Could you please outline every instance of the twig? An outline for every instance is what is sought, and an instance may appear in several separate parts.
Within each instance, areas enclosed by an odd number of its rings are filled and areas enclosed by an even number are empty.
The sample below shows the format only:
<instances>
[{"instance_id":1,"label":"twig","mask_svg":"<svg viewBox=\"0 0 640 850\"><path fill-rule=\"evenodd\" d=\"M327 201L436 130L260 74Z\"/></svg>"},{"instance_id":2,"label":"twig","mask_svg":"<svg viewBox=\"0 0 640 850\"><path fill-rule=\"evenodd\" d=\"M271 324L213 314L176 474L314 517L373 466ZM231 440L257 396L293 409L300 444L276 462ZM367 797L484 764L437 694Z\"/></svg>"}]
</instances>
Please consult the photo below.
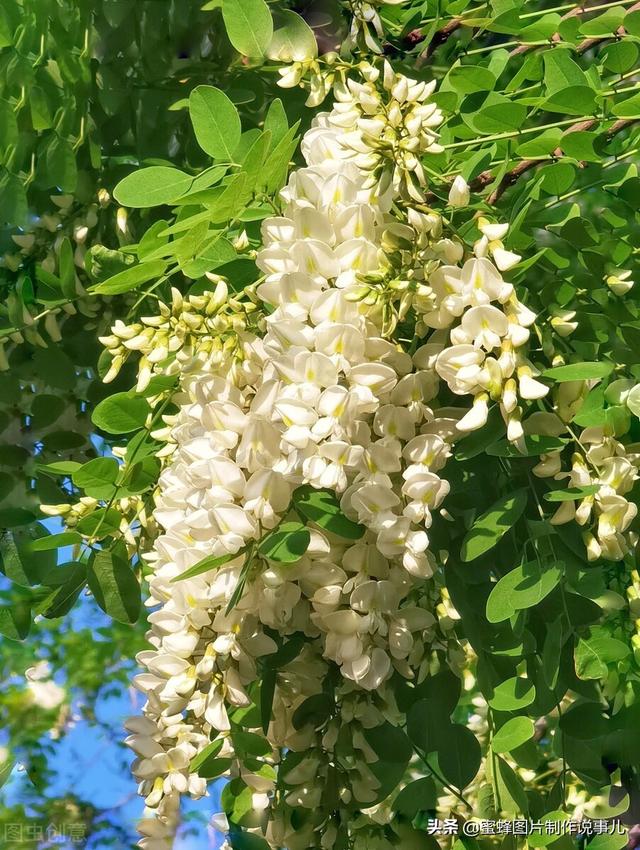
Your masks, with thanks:
<instances>
[{"instance_id":1,"label":"twig","mask_svg":"<svg viewBox=\"0 0 640 850\"><path fill-rule=\"evenodd\" d=\"M416 61L415 67L419 70L428 60L439 46L445 43L453 33L463 25L462 19L458 18L454 18L446 24L434 34L425 50L420 53Z\"/></svg>"},{"instance_id":2,"label":"twig","mask_svg":"<svg viewBox=\"0 0 640 850\"><path fill-rule=\"evenodd\" d=\"M525 159L520 162L504 175L499 184L491 193L486 200L489 205L494 205L506 190L516 182L521 176L537 166L553 163L564 155L562 147L558 146L551 154L549 160L531 159ZM477 191L492 183L496 179L492 171L484 171L475 178L470 184L472 190ZM611 138L640 119L619 119L612 124L604 134L607 138ZM589 119L575 123L568 128L565 134L588 131L598 124L598 119ZM586 163L582 162L580 167L585 167Z\"/></svg>"}]
</instances>

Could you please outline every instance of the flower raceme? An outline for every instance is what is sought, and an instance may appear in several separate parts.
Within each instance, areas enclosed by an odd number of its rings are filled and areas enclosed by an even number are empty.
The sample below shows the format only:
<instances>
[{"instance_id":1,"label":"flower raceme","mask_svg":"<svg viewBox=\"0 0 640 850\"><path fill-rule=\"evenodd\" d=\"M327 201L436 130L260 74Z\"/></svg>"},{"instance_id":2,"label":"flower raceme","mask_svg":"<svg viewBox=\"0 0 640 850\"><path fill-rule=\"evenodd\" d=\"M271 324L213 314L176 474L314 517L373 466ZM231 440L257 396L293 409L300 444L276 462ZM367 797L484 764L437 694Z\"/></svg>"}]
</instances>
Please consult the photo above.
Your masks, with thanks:
<instances>
[{"instance_id":1,"label":"flower raceme","mask_svg":"<svg viewBox=\"0 0 640 850\"><path fill-rule=\"evenodd\" d=\"M246 301L228 301L224 282L212 293L184 299L176 291L172 305L132 328L118 324L104 341L113 354L112 378L132 350L142 352L140 386L163 369L179 377L176 412L155 435L166 442L154 517L162 531L147 559L150 566L150 648L137 659L146 669L134 682L146 698L143 717L130 720L128 743L137 755L133 768L151 815L141 823L142 848L161 850L170 846L181 794L205 795L206 782L190 764L216 739L221 768L251 794L255 822L273 847L305 848L317 840L328 849L336 842L335 808L376 804L380 782L370 767L377 759L366 732L399 715L389 680L393 674L419 681L427 674L432 645L444 650L454 670L464 656L452 635L450 608L442 608L435 555L429 550L429 529L450 488L442 474L456 437L485 424L490 401L499 402L511 439L520 440L523 403L547 393L524 352L535 317L501 275L520 260L502 245L507 228L478 218L479 237L470 255L457 237L447 237L445 220L426 205L421 157L438 148L435 128L441 117L428 100L431 87L394 74L386 63L382 72L366 67L364 82L338 85L334 109L317 117L301 144L306 166L295 171L281 194L281 215L263 222L263 247L256 260L265 277ZM299 487L334 494L355 537L312 525L305 552L293 563L280 563L259 551L265 534L295 517L290 507ZM243 755L240 719L256 699L256 685L273 655L298 640L298 652L278 668L263 761ZM332 680L334 706L322 730L294 721L295 712L311 697L319 698ZM437 397L444 384L455 398L471 397L472 407L444 407ZM412 320L421 343L406 348L399 342L404 322ZM222 559L214 568L182 578L205 558ZM323 786L337 781L336 800L324 805ZM290 753L278 769L283 794L272 795L282 751ZM458 185L452 207L464 201L464 189ZM307 812L292 828L292 811ZM363 817L368 829L377 830L376 819Z\"/></svg>"}]
</instances>

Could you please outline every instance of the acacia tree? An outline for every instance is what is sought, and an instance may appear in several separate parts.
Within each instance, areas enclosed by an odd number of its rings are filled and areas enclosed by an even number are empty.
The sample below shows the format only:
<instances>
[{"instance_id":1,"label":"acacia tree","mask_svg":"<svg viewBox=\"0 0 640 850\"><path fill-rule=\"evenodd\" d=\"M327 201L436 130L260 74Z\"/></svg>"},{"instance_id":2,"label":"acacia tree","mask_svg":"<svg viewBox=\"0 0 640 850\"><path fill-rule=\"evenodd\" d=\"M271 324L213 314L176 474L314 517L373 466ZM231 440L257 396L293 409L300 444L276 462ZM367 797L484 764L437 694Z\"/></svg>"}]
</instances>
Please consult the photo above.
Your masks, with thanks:
<instances>
[{"instance_id":1,"label":"acacia tree","mask_svg":"<svg viewBox=\"0 0 640 850\"><path fill-rule=\"evenodd\" d=\"M0 624L7 638L25 639L35 614L59 620L85 589L115 621L138 624L143 596L150 630L134 685L146 696L144 715L128 721L135 774L146 803L140 846L154 850L170 847L180 819L180 796L204 797L208 782L226 777L218 825L233 849L435 847L428 819L499 819L521 817L555 823L586 815L636 821L639 575L636 571L640 325L633 289L638 240L639 11L625 3L549 8L497 3L360 2L291 4L222 0L198 13L208 45L197 62L173 64L183 21L168 24L171 62L162 65L143 27L125 77L158 73L164 97L151 117L142 95L124 134L122 100L112 105L113 132L90 95L75 147L87 145L97 204L53 197L85 218L65 238L63 220L36 234L10 232L23 254L9 262L5 348L14 394L31 389L22 453L9 462L27 469L29 504L10 502L4 514L3 571L12 582ZM37 407L51 415L29 372L35 367L53 387L61 374L80 392L83 429L66 422L56 440L33 439ZM93 4L91 42L113 52L112 32L129 21L105 3L103 21ZM68 131L35 126L25 136L47 167ZM546 827L527 838L532 847L572 840ZM34 518L38 500L42 514L64 518L65 531L53 534ZM20 145L8 146L4 186L14 186ZM82 313L59 328L51 318L78 303ZM58 566L52 552L72 546L74 560ZM98 85L107 101L118 86L107 74ZM626 835L600 838L611 850L627 843Z\"/></svg>"}]
</instances>

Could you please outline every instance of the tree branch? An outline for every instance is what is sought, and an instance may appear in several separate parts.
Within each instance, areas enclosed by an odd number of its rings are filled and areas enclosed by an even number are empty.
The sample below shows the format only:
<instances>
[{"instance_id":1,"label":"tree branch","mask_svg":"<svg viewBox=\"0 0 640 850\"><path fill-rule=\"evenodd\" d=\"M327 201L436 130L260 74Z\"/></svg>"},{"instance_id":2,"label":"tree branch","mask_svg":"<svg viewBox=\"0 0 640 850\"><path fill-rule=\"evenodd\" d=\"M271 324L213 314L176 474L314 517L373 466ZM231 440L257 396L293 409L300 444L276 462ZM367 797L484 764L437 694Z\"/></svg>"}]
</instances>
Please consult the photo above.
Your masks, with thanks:
<instances>
[{"instance_id":1,"label":"tree branch","mask_svg":"<svg viewBox=\"0 0 640 850\"><path fill-rule=\"evenodd\" d=\"M551 164L565 155L560 145L553 151L548 160L530 159L523 160L503 176L498 185L487 198L487 203L492 206L497 202L507 189L511 186L524 174L536 167ZM470 188L474 191L479 191L494 182L496 176L490 171L484 171L471 181ZM609 139L633 124L640 119L619 119L612 124L604 134ZM598 123L598 119L589 119L578 122L567 129L565 135L576 132L592 130ZM585 167L586 163L582 162L580 167Z\"/></svg>"},{"instance_id":2,"label":"tree branch","mask_svg":"<svg viewBox=\"0 0 640 850\"><path fill-rule=\"evenodd\" d=\"M428 60L439 46L445 43L453 33L463 25L462 19L454 18L434 34L425 50L420 53L416 61L415 67L419 70Z\"/></svg>"}]
</instances>

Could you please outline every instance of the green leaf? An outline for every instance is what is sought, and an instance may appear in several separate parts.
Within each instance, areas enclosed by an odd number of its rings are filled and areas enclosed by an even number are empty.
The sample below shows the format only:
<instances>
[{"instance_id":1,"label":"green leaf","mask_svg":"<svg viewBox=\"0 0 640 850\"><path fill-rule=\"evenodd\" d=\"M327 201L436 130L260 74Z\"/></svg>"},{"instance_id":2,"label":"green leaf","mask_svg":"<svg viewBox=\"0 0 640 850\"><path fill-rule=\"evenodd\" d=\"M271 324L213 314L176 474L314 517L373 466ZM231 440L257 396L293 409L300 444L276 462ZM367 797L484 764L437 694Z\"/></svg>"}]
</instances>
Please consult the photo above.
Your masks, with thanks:
<instances>
[{"instance_id":1,"label":"green leaf","mask_svg":"<svg viewBox=\"0 0 640 850\"><path fill-rule=\"evenodd\" d=\"M574 166L566 162L558 162L544 169L540 185L543 190L552 195L559 196L568 190L573 184L576 173Z\"/></svg>"},{"instance_id":2,"label":"green leaf","mask_svg":"<svg viewBox=\"0 0 640 850\"><path fill-rule=\"evenodd\" d=\"M404 775L410 759L414 751L404 732L399 728L389 723L383 725L369 729L365 729L363 733L366 740L378 757L378 762L369 763L368 767L381 785L375 791L375 802L381 802L395 789ZM372 800L368 805L375 805Z\"/></svg>"},{"instance_id":3,"label":"green leaf","mask_svg":"<svg viewBox=\"0 0 640 850\"><path fill-rule=\"evenodd\" d=\"M460 724L454 724L442 730L442 738L438 750L438 763L446 779L459 789L465 788L474 778L479 770L482 758L481 747L476 737L470 729Z\"/></svg>"},{"instance_id":4,"label":"green leaf","mask_svg":"<svg viewBox=\"0 0 640 850\"><path fill-rule=\"evenodd\" d=\"M10 606L4 606L0 607L0 634L13 641L22 641L28 636L31 626L31 608L27 602L21 600L15 602Z\"/></svg>"},{"instance_id":5,"label":"green leaf","mask_svg":"<svg viewBox=\"0 0 640 850\"><path fill-rule=\"evenodd\" d=\"M216 569L245 553L248 547L245 547L235 554L228 554L221 556L207 556L191 567L170 581L176 582L191 578Z\"/></svg>"},{"instance_id":6,"label":"green leaf","mask_svg":"<svg viewBox=\"0 0 640 850\"><path fill-rule=\"evenodd\" d=\"M37 468L39 472L43 472L55 476L71 476L75 471L81 467L81 464L75 461L60 461L49 464L38 465Z\"/></svg>"},{"instance_id":7,"label":"green leaf","mask_svg":"<svg viewBox=\"0 0 640 850\"><path fill-rule=\"evenodd\" d=\"M73 473L72 480L75 486L84 490L88 496L98 499L109 499L115 491L115 485L120 469L118 462L115 458L99 457L86 463Z\"/></svg>"},{"instance_id":8,"label":"green leaf","mask_svg":"<svg viewBox=\"0 0 640 850\"><path fill-rule=\"evenodd\" d=\"M296 148L298 143L297 136L299 122L292 126L274 148L270 154L264 166L263 181L266 192L269 193L277 191L285 181L290 161Z\"/></svg>"},{"instance_id":9,"label":"green leaf","mask_svg":"<svg viewBox=\"0 0 640 850\"><path fill-rule=\"evenodd\" d=\"M76 274L75 267L74 252L69 239L65 237L60 244L59 255L59 269L61 286L63 294L69 299L73 299L77 296L76 285Z\"/></svg>"},{"instance_id":10,"label":"green leaf","mask_svg":"<svg viewBox=\"0 0 640 850\"><path fill-rule=\"evenodd\" d=\"M240 140L241 134L241 121L236 107L223 91L211 86L197 86L191 93L189 100L189 112L198 143L203 151L215 159L233 161L233 154Z\"/></svg>"},{"instance_id":11,"label":"green leaf","mask_svg":"<svg viewBox=\"0 0 640 850\"><path fill-rule=\"evenodd\" d=\"M78 172L74 150L70 142L55 135L48 146L46 153L46 182L48 187L58 187L62 192L69 193L75 192L78 181Z\"/></svg>"},{"instance_id":12,"label":"green leaf","mask_svg":"<svg viewBox=\"0 0 640 850\"><path fill-rule=\"evenodd\" d=\"M596 484L594 485L587 485L579 487L571 487L564 490L557 490L546 493L544 497L547 501L554 502L560 502L578 500L593 495L599 491L600 485Z\"/></svg>"},{"instance_id":13,"label":"green leaf","mask_svg":"<svg viewBox=\"0 0 640 850\"><path fill-rule=\"evenodd\" d=\"M45 551L58 548L75 545L82 542L82 536L76 532L70 531L49 535L34 541L30 547L32 551Z\"/></svg>"},{"instance_id":14,"label":"green leaf","mask_svg":"<svg viewBox=\"0 0 640 850\"><path fill-rule=\"evenodd\" d=\"M267 4L262 0L223 0L222 9L223 18L229 39L238 52L250 58L261 58L266 54L273 36L273 20Z\"/></svg>"},{"instance_id":15,"label":"green leaf","mask_svg":"<svg viewBox=\"0 0 640 850\"><path fill-rule=\"evenodd\" d=\"M464 537L461 547L461 559L465 562L470 562L494 547L508 530L513 526L525 510L527 503L527 490L521 489L511 495L501 498L474 522L471 528Z\"/></svg>"},{"instance_id":16,"label":"green leaf","mask_svg":"<svg viewBox=\"0 0 640 850\"><path fill-rule=\"evenodd\" d=\"M542 572L537 562L533 561L521 565L510 571L495 584L488 598L486 606L486 615L489 622L494 623L502 622L514 615L517 611L527 609L536 605L550 593L557 585L562 574L562 563L547 566Z\"/></svg>"},{"instance_id":17,"label":"green leaf","mask_svg":"<svg viewBox=\"0 0 640 850\"><path fill-rule=\"evenodd\" d=\"M16 763L13 759L7 759L0 766L0 789L4 786L10 777Z\"/></svg>"},{"instance_id":18,"label":"green leaf","mask_svg":"<svg viewBox=\"0 0 640 850\"><path fill-rule=\"evenodd\" d=\"M179 169L162 166L153 166L134 171L118 183L114 190L114 196L121 205L133 208L145 208L172 203L189 191L193 182L193 178Z\"/></svg>"},{"instance_id":19,"label":"green leaf","mask_svg":"<svg viewBox=\"0 0 640 850\"><path fill-rule=\"evenodd\" d=\"M544 81L548 94L564 91L571 87L589 85L587 75L572 58L569 50L562 48L544 51L543 57L544 67Z\"/></svg>"},{"instance_id":20,"label":"green leaf","mask_svg":"<svg viewBox=\"0 0 640 850\"><path fill-rule=\"evenodd\" d=\"M207 779L213 779L218 777L227 772L233 763L233 759L224 757L226 758L210 758L203 762L197 772L200 777Z\"/></svg>"},{"instance_id":21,"label":"green leaf","mask_svg":"<svg viewBox=\"0 0 640 850\"><path fill-rule=\"evenodd\" d=\"M145 399L124 392L120 392L103 399L95 408L92 415L92 421L95 426L110 434L121 434L133 432L143 427L150 411L149 405Z\"/></svg>"},{"instance_id":22,"label":"green leaf","mask_svg":"<svg viewBox=\"0 0 640 850\"><path fill-rule=\"evenodd\" d=\"M97 294L112 295L124 293L135 289L143 283L159 278L164 274L167 264L164 260L154 260L130 267L105 281L92 287L90 291Z\"/></svg>"},{"instance_id":23,"label":"green leaf","mask_svg":"<svg viewBox=\"0 0 640 850\"><path fill-rule=\"evenodd\" d=\"M230 830L229 839L233 850L271 850L269 843L262 837L256 834L240 830L236 826Z\"/></svg>"},{"instance_id":24,"label":"green leaf","mask_svg":"<svg viewBox=\"0 0 640 850\"><path fill-rule=\"evenodd\" d=\"M266 51L267 58L282 62L294 62L314 59L318 53L316 38L312 30L303 18L295 12L287 10L276 10L274 14L274 33Z\"/></svg>"},{"instance_id":25,"label":"green leaf","mask_svg":"<svg viewBox=\"0 0 640 850\"><path fill-rule=\"evenodd\" d=\"M559 835L567 833L561 826L557 828L561 831L556 832L553 827L546 825L551 823L560 824L569 821L569 816L565 811L558 810L544 815L540 820L543 826L542 830L528 835L527 840L528 846L535 848L545 847L557 841Z\"/></svg>"},{"instance_id":26,"label":"green leaf","mask_svg":"<svg viewBox=\"0 0 640 850\"><path fill-rule=\"evenodd\" d=\"M637 44L629 41L619 41L606 47L602 55L605 67L611 71L618 74L622 74L634 67L638 61L639 51Z\"/></svg>"},{"instance_id":27,"label":"green leaf","mask_svg":"<svg viewBox=\"0 0 640 850\"><path fill-rule=\"evenodd\" d=\"M616 104L612 109L613 114L622 118L636 118L640 117L640 95L636 94L623 101Z\"/></svg>"},{"instance_id":28,"label":"green leaf","mask_svg":"<svg viewBox=\"0 0 640 850\"><path fill-rule=\"evenodd\" d=\"M520 746L533 737L535 729L533 721L529 718L525 717L516 717L507 721L495 734L492 739L491 746L494 752L499 753L510 752Z\"/></svg>"},{"instance_id":29,"label":"green leaf","mask_svg":"<svg viewBox=\"0 0 640 850\"><path fill-rule=\"evenodd\" d=\"M258 550L261 555L279 563L295 563L305 554L310 542L310 533L306 527L298 522L283 522L260 542Z\"/></svg>"},{"instance_id":30,"label":"green leaf","mask_svg":"<svg viewBox=\"0 0 640 850\"><path fill-rule=\"evenodd\" d=\"M310 486L302 486L295 491L293 497L294 504L297 511L320 527L337 535L351 540L360 539L363 535L365 530L364 526L350 520L343 515L339 502L332 492L324 490L316 490Z\"/></svg>"},{"instance_id":31,"label":"green leaf","mask_svg":"<svg viewBox=\"0 0 640 850\"><path fill-rule=\"evenodd\" d=\"M119 533L121 516L118 510L111 508L101 508L84 517L78 522L77 529L81 534L98 539L103 539L108 536Z\"/></svg>"},{"instance_id":32,"label":"green leaf","mask_svg":"<svg viewBox=\"0 0 640 850\"><path fill-rule=\"evenodd\" d=\"M95 554L91 561L88 573L88 585L98 604L109 616L118 621L129 624L137 622L140 613L141 599L140 585L128 563L109 551L103 550Z\"/></svg>"},{"instance_id":33,"label":"green leaf","mask_svg":"<svg viewBox=\"0 0 640 850\"><path fill-rule=\"evenodd\" d=\"M563 713L559 720L559 726L563 733L580 740L591 741L607 734L610 730L608 719L604 716L602 706L595 702L583 702L571 705L569 709Z\"/></svg>"},{"instance_id":34,"label":"green leaf","mask_svg":"<svg viewBox=\"0 0 640 850\"><path fill-rule=\"evenodd\" d=\"M563 382L600 379L609 375L614 368L614 364L607 362L584 362L555 367L545 370L542 374L543 377L551 379L557 382Z\"/></svg>"},{"instance_id":35,"label":"green leaf","mask_svg":"<svg viewBox=\"0 0 640 850\"><path fill-rule=\"evenodd\" d=\"M322 692L311 696L304 700L295 710L292 717L292 723L295 729L301 729L308 724L312 724L315 729L322 727L335 709L335 700L327 693Z\"/></svg>"},{"instance_id":36,"label":"green leaf","mask_svg":"<svg viewBox=\"0 0 640 850\"><path fill-rule=\"evenodd\" d=\"M522 784L519 778L511 766L500 755L495 755L493 759L487 760L491 774L494 773L494 781L496 786L501 807L504 811L515 814L519 812L523 814L528 814L528 799ZM492 767L492 761L495 765L495 772Z\"/></svg>"},{"instance_id":37,"label":"green leaf","mask_svg":"<svg viewBox=\"0 0 640 850\"><path fill-rule=\"evenodd\" d=\"M561 146L565 155L581 161L596 162L600 162L600 156L594 151L594 142L599 138L597 133L585 131L574 131L567 134L562 137Z\"/></svg>"},{"instance_id":38,"label":"green leaf","mask_svg":"<svg viewBox=\"0 0 640 850\"><path fill-rule=\"evenodd\" d=\"M496 79L493 73L487 68L475 65L459 65L451 69L446 79L454 90L461 93L466 94L483 91L493 91L496 86Z\"/></svg>"},{"instance_id":39,"label":"green leaf","mask_svg":"<svg viewBox=\"0 0 640 850\"><path fill-rule=\"evenodd\" d=\"M494 443L486 448L486 452L489 456L518 458L529 457L535 457L550 452L560 450L570 442L566 438L552 437L541 435L529 435L524 437L524 446L517 446L505 440Z\"/></svg>"},{"instance_id":40,"label":"green leaf","mask_svg":"<svg viewBox=\"0 0 640 850\"><path fill-rule=\"evenodd\" d=\"M67 615L73 607L86 584L87 570L83 563L71 562L55 569L45 577L43 583L48 587L56 588L37 606L37 613L48 619L54 619Z\"/></svg>"},{"instance_id":41,"label":"green leaf","mask_svg":"<svg viewBox=\"0 0 640 850\"><path fill-rule=\"evenodd\" d=\"M617 639L604 635L597 634L587 639L580 639L575 650L575 662L576 674L580 679L587 680L605 678L608 674L608 665L613 664L628 657L631 651L627 644Z\"/></svg>"},{"instance_id":42,"label":"green leaf","mask_svg":"<svg viewBox=\"0 0 640 850\"><path fill-rule=\"evenodd\" d=\"M254 732L244 731L232 731L232 739L234 747L234 751L239 754L243 758L247 756L265 756L272 753L272 747L266 738Z\"/></svg>"},{"instance_id":43,"label":"green leaf","mask_svg":"<svg viewBox=\"0 0 640 850\"><path fill-rule=\"evenodd\" d=\"M392 810L397 812L405 817L412 818L420 811L427 811L436 807L437 799L437 792L433 777L423 777L407 784L395 798L392 804Z\"/></svg>"},{"instance_id":44,"label":"green leaf","mask_svg":"<svg viewBox=\"0 0 640 850\"><path fill-rule=\"evenodd\" d=\"M264 122L264 132L271 132L271 137L270 150L273 150L278 143L283 139L289 130L289 126L287 116L281 99L276 97L270 104Z\"/></svg>"},{"instance_id":45,"label":"green leaf","mask_svg":"<svg viewBox=\"0 0 640 850\"><path fill-rule=\"evenodd\" d=\"M208 759L217 757L222 748L224 741L221 737L206 746L203 750L192 759L190 763L190 772L198 773L200 766L204 764Z\"/></svg>"},{"instance_id":46,"label":"green leaf","mask_svg":"<svg viewBox=\"0 0 640 850\"><path fill-rule=\"evenodd\" d=\"M562 113L570 115L583 116L591 114L595 110L596 102L596 92L590 87L586 85L584 86L571 86L564 90L558 90L546 100L542 103L542 108L548 111Z\"/></svg>"},{"instance_id":47,"label":"green leaf","mask_svg":"<svg viewBox=\"0 0 640 850\"><path fill-rule=\"evenodd\" d=\"M640 383L632 388L626 398L625 402L628 408L635 416L640 418Z\"/></svg>"},{"instance_id":48,"label":"green leaf","mask_svg":"<svg viewBox=\"0 0 640 850\"><path fill-rule=\"evenodd\" d=\"M56 555L54 551L34 551L32 547L34 542L40 539L46 539L49 535L45 527L40 523L34 523L27 526L8 531L0 535L0 565L5 576L19 586L27 588L40 583L42 575L54 566L56 562Z\"/></svg>"},{"instance_id":49,"label":"green leaf","mask_svg":"<svg viewBox=\"0 0 640 850\"><path fill-rule=\"evenodd\" d=\"M536 690L535 686L528 680L522 677L513 677L496 686L494 690L493 695L489 701L489 705L497 711L517 711L530 705L535 700Z\"/></svg>"}]
</instances>

